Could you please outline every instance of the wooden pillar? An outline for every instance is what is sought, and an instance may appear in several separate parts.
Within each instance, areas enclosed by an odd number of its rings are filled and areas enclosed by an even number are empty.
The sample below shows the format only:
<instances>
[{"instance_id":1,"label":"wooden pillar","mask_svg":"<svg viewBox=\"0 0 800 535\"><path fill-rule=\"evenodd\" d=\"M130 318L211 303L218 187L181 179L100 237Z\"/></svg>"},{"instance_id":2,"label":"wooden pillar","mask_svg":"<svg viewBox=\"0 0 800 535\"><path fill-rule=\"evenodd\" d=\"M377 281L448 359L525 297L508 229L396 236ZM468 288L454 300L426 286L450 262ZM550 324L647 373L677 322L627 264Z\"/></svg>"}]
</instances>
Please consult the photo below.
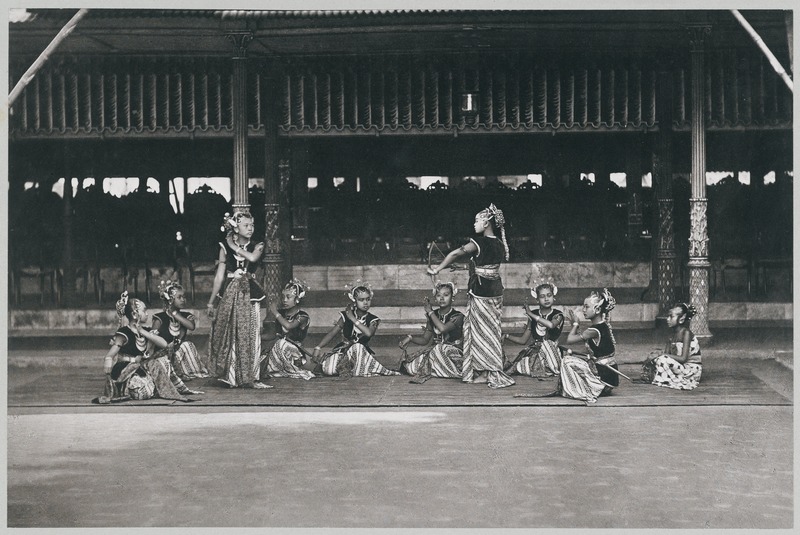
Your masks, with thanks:
<instances>
[{"instance_id":1,"label":"wooden pillar","mask_svg":"<svg viewBox=\"0 0 800 535\"><path fill-rule=\"evenodd\" d=\"M705 102L704 39L711 30L709 25L690 26L692 122L691 137L692 152L691 163L690 231L689 242L690 300L698 312L692 321L692 329L696 336L710 341L712 337L708 324L709 284L710 263L708 255L706 176Z\"/></svg>"},{"instance_id":2,"label":"wooden pillar","mask_svg":"<svg viewBox=\"0 0 800 535\"><path fill-rule=\"evenodd\" d=\"M642 192L642 152L639 138L634 139L634 145L626 154L625 172L626 176L627 218L627 234L629 242L633 243L637 243L642 229L642 205L643 201Z\"/></svg>"},{"instance_id":3,"label":"wooden pillar","mask_svg":"<svg viewBox=\"0 0 800 535\"><path fill-rule=\"evenodd\" d=\"M280 203L281 183L281 175L284 165L279 166L280 159L278 137L278 123L279 101L278 86L275 79L266 78L262 87L264 92L262 100L265 104L264 116L265 128L264 148L265 154L265 171L264 175L265 203L265 251L263 256L264 268L263 286L269 300L277 300L282 287L285 283L283 270L285 259L287 255L288 244L284 241L281 227L282 215L282 207Z\"/></svg>"},{"instance_id":4,"label":"wooden pillar","mask_svg":"<svg viewBox=\"0 0 800 535\"><path fill-rule=\"evenodd\" d=\"M293 262L304 263L308 262L309 253L308 212L309 204L308 185L309 153L307 145L295 145L291 153L291 205L292 223L291 238L293 246Z\"/></svg>"},{"instance_id":5,"label":"wooden pillar","mask_svg":"<svg viewBox=\"0 0 800 535\"><path fill-rule=\"evenodd\" d=\"M247 115L247 66L246 49L253 36L251 31L235 31L226 34L226 38L232 42L234 49L232 60L233 74L233 116L232 120L234 132L233 145L233 171L232 192L233 208L234 212L249 212L249 183L247 153L248 120Z\"/></svg>"},{"instance_id":6,"label":"wooden pillar","mask_svg":"<svg viewBox=\"0 0 800 535\"><path fill-rule=\"evenodd\" d=\"M677 256L675 246L674 219L674 206L672 164L672 73L665 70L658 73L656 86L658 131L654 138L652 154L652 173L657 204L656 245L655 251L659 309L657 317L664 322L670 309L677 300L676 284L678 273Z\"/></svg>"},{"instance_id":7,"label":"wooden pillar","mask_svg":"<svg viewBox=\"0 0 800 535\"><path fill-rule=\"evenodd\" d=\"M63 146L63 160L64 180L62 225L64 238L63 243L61 264L63 287L62 305L68 307L75 306L77 298L76 272L73 255L74 244L73 239L73 202L72 180L74 168L73 151L69 143L65 142ZM54 286L58 287L58 282L54 280Z\"/></svg>"}]
</instances>

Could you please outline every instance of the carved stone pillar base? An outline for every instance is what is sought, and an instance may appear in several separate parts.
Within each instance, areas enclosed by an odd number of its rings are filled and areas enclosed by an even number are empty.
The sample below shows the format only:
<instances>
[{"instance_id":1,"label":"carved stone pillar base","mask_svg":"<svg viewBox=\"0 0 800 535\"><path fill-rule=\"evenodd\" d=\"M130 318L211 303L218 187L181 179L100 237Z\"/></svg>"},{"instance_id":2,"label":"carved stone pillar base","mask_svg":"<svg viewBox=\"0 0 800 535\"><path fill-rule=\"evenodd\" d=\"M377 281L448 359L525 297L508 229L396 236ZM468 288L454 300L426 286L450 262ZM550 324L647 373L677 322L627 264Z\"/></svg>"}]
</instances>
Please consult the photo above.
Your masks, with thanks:
<instances>
[{"instance_id":1,"label":"carved stone pillar base","mask_svg":"<svg viewBox=\"0 0 800 535\"><path fill-rule=\"evenodd\" d=\"M663 256L659 255L658 264L658 295L659 307L658 316L664 318L668 315L670 308L677 302L677 293L675 283L677 279L676 272L678 268L676 256L674 253L671 255Z\"/></svg>"},{"instance_id":2,"label":"carved stone pillar base","mask_svg":"<svg viewBox=\"0 0 800 535\"><path fill-rule=\"evenodd\" d=\"M705 339L709 344L713 337L709 329L708 319L709 299L709 281L710 265L707 260L699 259L690 259L688 264L690 272L690 282L689 286L690 298L690 303L695 307L697 312L691 321L691 330L701 341Z\"/></svg>"}]
</instances>

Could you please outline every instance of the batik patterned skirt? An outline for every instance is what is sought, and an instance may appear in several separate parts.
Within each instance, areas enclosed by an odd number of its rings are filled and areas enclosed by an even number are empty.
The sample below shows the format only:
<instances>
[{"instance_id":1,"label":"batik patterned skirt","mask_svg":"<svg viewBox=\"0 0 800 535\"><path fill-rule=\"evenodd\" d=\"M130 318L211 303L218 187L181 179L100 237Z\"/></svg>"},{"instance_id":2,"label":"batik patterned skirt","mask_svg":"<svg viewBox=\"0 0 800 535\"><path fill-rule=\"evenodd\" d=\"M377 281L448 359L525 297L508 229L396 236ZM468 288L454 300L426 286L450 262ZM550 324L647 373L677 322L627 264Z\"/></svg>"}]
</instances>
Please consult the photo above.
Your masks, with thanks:
<instances>
[{"instance_id":1,"label":"batik patterned skirt","mask_svg":"<svg viewBox=\"0 0 800 535\"><path fill-rule=\"evenodd\" d=\"M573 355L565 355L562 360L559 387L561 394L565 397L583 401L587 403L595 403L597 399L603 392L606 388L611 389L611 386L606 384L599 378L594 364L583 358Z\"/></svg>"},{"instance_id":2,"label":"batik patterned skirt","mask_svg":"<svg viewBox=\"0 0 800 535\"><path fill-rule=\"evenodd\" d=\"M250 286L248 277L231 279L220 301L213 325L209 347L209 363L213 374L218 378L232 387L252 384L260 379L261 360L267 356L261 354L260 317L260 302L250 300Z\"/></svg>"},{"instance_id":3,"label":"batik patterned skirt","mask_svg":"<svg viewBox=\"0 0 800 535\"><path fill-rule=\"evenodd\" d=\"M296 378L308 380L315 377L314 373L301 367L306 360L304 355L300 349L294 344L280 337L275 343L269 352L267 358L267 373L272 377Z\"/></svg>"},{"instance_id":4,"label":"batik patterned skirt","mask_svg":"<svg viewBox=\"0 0 800 535\"><path fill-rule=\"evenodd\" d=\"M682 364L668 355L662 355L643 364L643 377L654 385L683 390L693 390L698 386L701 378L702 370L702 365L694 363L688 363Z\"/></svg>"},{"instance_id":5,"label":"batik patterned skirt","mask_svg":"<svg viewBox=\"0 0 800 535\"><path fill-rule=\"evenodd\" d=\"M503 297L488 298L475 296L470 294L468 298L467 312L464 324L464 359L462 367L462 382L473 383L476 375L484 371L488 372L487 385L492 388L500 388L514 385L515 381L503 371L503 354L501 342L501 319L503 303Z\"/></svg>"},{"instance_id":6,"label":"batik patterned skirt","mask_svg":"<svg viewBox=\"0 0 800 535\"><path fill-rule=\"evenodd\" d=\"M459 348L454 345L440 342L407 356L404 361L403 365L408 373L413 376L433 377L442 378L462 378L462 373L463 353Z\"/></svg>"},{"instance_id":7,"label":"batik patterned skirt","mask_svg":"<svg viewBox=\"0 0 800 535\"><path fill-rule=\"evenodd\" d=\"M364 345L359 343L350 344L342 343L334 347L332 352L324 355L321 364L323 375L330 376L338 375L366 377L384 375L382 376L400 375L399 372L388 369L378 362Z\"/></svg>"},{"instance_id":8,"label":"batik patterned skirt","mask_svg":"<svg viewBox=\"0 0 800 535\"><path fill-rule=\"evenodd\" d=\"M171 361L177 375L184 379L203 378L209 377L210 375L206 367L201 360L195 345L189 341L182 341L174 353Z\"/></svg>"},{"instance_id":9,"label":"batik patterned skirt","mask_svg":"<svg viewBox=\"0 0 800 535\"><path fill-rule=\"evenodd\" d=\"M551 340L544 340L538 343L532 344L524 349L520 352L515 363L511 369L511 373L516 373L538 378L551 377L560 373L561 363L561 355L557 343Z\"/></svg>"},{"instance_id":10,"label":"batik patterned skirt","mask_svg":"<svg viewBox=\"0 0 800 535\"><path fill-rule=\"evenodd\" d=\"M155 397L183 401L187 399L179 391L172 379L171 367L166 357L145 359L139 363L133 362L116 364L112 370L111 379L107 384L103 396L112 399L120 399L128 397L135 400L141 400L150 399ZM185 388L180 379L175 376L177 380Z\"/></svg>"}]
</instances>

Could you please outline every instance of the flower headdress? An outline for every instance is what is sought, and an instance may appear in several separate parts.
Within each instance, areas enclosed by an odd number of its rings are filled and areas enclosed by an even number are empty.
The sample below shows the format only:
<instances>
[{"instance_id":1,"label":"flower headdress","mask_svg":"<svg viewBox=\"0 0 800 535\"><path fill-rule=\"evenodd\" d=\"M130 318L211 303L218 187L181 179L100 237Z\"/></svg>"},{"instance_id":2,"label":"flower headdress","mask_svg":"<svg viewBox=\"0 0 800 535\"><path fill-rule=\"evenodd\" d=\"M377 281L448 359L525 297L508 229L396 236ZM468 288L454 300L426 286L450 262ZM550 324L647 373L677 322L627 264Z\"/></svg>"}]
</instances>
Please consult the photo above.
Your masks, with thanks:
<instances>
[{"instance_id":1,"label":"flower headdress","mask_svg":"<svg viewBox=\"0 0 800 535\"><path fill-rule=\"evenodd\" d=\"M680 302L677 306L683 309L683 312L686 317L686 320L689 320L698 313L695 306L684 302Z\"/></svg>"},{"instance_id":2,"label":"flower headdress","mask_svg":"<svg viewBox=\"0 0 800 535\"><path fill-rule=\"evenodd\" d=\"M531 281L530 293L534 298L538 298L538 291L544 287L548 287L552 290L553 296L556 296L558 292L558 288L552 280L553 279L546 279L542 278Z\"/></svg>"},{"instance_id":3,"label":"flower headdress","mask_svg":"<svg viewBox=\"0 0 800 535\"><path fill-rule=\"evenodd\" d=\"M126 290L122 292L122 293L116 303L115 307L118 318L119 324L121 327L124 323L125 313L125 309L128 303L129 298L128 291Z\"/></svg>"},{"instance_id":4,"label":"flower headdress","mask_svg":"<svg viewBox=\"0 0 800 535\"><path fill-rule=\"evenodd\" d=\"M357 301L355 297L356 290L366 290L372 298L373 292L370 283L364 282L360 279L359 279L354 282L350 284L345 285L345 289L347 290L346 296L353 302Z\"/></svg>"},{"instance_id":5,"label":"flower headdress","mask_svg":"<svg viewBox=\"0 0 800 535\"><path fill-rule=\"evenodd\" d=\"M285 285L284 289L286 290L291 289L295 290L298 299L302 299L310 288L305 282L297 278L293 278Z\"/></svg>"},{"instance_id":6,"label":"flower headdress","mask_svg":"<svg viewBox=\"0 0 800 535\"><path fill-rule=\"evenodd\" d=\"M503 212L499 209L492 203L491 203L489 207L479 212L476 216L482 219L489 221L493 219L498 227L503 227L505 224L505 220Z\"/></svg>"},{"instance_id":7,"label":"flower headdress","mask_svg":"<svg viewBox=\"0 0 800 535\"><path fill-rule=\"evenodd\" d=\"M616 302L615 298L611 294L607 287L600 291L592 291L590 295L600 300L599 304L601 312L608 313L615 308Z\"/></svg>"},{"instance_id":8,"label":"flower headdress","mask_svg":"<svg viewBox=\"0 0 800 535\"><path fill-rule=\"evenodd\" d=\"M166 305L170 305L171 304L175 294L178 290L182 290L183 288L177 281L173 280L161 280L158 287L159 292L159 296Z\"/></svg>"},{"instance_id":9,"label":"flower headdress","mask_svg":"<svg viewBox=\"0 0 800 535\"><path fill-rule=\"evenodd\" d=\"M225 231L229 233L238 232L239 225L240 221L244 218L253 219L252 215L248 212L237 212L232 215L230 213L226 212L223 217L223 226L221 227L221 231Z\"/></svg>"},{"instance_id":10,"label":"flower headdress","mask_svg":"<svg viewBox=\"0 0 800 535\"><path fill-rule=\"evenodd\" d=\"M479 212L475 217L487 221L494 221L495 226L499 228L501 240L503 244L505 253L505 260L509 260L509 252L508 245L506 240L504 227L506 222L503 212L492 203L491 203L489 207Z\"/></svg>"},{"instance_id":11,"label":"flower headdress","mask_svg":"<svg viewBox=\"0 0 800 535\"><path fill-rule=\"evenodd\" d=\"M434 286L432 292L435 295L438 290L442 287L449 287L451 290L451 294L454 298L458 291L458 290L454 282L449 281L447 282L437 282Z\"/></svg>"}]
</instances>

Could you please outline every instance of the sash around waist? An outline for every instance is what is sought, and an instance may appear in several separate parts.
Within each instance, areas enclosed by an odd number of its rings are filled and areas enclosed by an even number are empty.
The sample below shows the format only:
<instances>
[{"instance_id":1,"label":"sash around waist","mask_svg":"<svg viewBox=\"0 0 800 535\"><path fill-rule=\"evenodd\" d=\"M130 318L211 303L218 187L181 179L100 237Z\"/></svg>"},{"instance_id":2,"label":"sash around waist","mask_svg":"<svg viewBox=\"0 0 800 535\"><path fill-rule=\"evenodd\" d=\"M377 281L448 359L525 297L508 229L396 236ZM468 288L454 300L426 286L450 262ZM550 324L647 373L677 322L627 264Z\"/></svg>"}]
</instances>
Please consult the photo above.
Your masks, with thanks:
<instances>
[{"instance_id":1,"label":"sash around waist","mask_svg":"<svg viewBox=\"0 0 800 535\"><path fill-rule=\"evenodd\" d=\"M486 266L475 267L475 274L483 278L492 280L496 280L500 278L499 268L499 264L494 265L490 265Z\"/></svg>"}]
</instances>

